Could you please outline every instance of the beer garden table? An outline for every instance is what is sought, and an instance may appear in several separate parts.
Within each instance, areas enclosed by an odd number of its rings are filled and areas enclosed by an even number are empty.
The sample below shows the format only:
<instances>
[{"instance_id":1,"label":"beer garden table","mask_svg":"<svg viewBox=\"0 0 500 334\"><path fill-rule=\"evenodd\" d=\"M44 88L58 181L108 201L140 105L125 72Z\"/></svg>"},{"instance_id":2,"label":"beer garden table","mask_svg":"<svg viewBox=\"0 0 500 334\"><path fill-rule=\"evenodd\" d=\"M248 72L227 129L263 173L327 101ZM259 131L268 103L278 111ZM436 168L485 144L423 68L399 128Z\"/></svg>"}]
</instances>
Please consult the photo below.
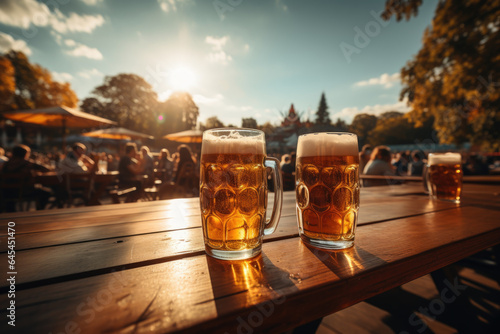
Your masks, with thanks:
<instances>
[{"instance_id":1,"label":"beer garden table","mask_svg":"<svg viewBox=\"0 0 500 334\"><path fill-rule=\"evenodd\" d=\"M0 333L14 332L8 321L10 303L15 302L15 333L125 333L212 332L221 333L282 332L342 309L453 263L500 242L500 185L465 184L462 205L433 201L424 195L421 183L408 183L404 185L362 188L358 228L354 247L345 251L329 252L308 247L298 238L294 192L285 192L281 220L275 233L265 237L262 255L246 261L225 262L205 256L197 198L26 212L0 216L1 238ZM15 228L15 264L8 269L8 226Z\"/></svg>"}]
</instances>

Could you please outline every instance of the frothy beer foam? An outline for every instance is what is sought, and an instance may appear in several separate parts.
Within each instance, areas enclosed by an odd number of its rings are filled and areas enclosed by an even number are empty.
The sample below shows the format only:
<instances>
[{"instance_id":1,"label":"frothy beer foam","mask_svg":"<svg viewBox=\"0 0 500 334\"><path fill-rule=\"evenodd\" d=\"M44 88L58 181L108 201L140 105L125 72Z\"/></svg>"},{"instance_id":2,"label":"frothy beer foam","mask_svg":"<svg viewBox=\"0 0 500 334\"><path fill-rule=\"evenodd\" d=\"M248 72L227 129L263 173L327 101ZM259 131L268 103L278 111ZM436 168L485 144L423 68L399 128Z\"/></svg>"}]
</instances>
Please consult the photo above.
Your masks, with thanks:
<instances>
[{"instance_id":1,"label":"frothy beer foam","mask_svg":"<svg viewBox=\"0 0 500 334\"><path fill-rule=\"evenodd\" d=\"M358 143L356 135L349 133L314 133L300 136L298 141L297 154L298 157L318 156L358 156Z\"/></svg>"},{"instance_id":2,"label":"frothy beer foam","mask_svg":"<svg viewBox=\"0 0 500 334\"><path fill-rule=\"evenodd\" d=\"M255 136L244 136L239 133L238 130L233 130L228 135L220 136L216 136L206 131L203 136L202 149L202 154L255 154L260 154L265 155L265 143L263 134Z\"/></svg>"},{"instance_id":3,"label":"frothy beer foam","mask_svg":"<svg viewBox=\"0 0 500 334\"><path fill-rule=\"evenodd\" d=\"M428 164L430 165L443 164L449 165L454 164L461 164L461 157L460 153L454 153L448 152L450 153L438 154L434 153L430 153L428 157Z\"/></svg>"}]
</instances>

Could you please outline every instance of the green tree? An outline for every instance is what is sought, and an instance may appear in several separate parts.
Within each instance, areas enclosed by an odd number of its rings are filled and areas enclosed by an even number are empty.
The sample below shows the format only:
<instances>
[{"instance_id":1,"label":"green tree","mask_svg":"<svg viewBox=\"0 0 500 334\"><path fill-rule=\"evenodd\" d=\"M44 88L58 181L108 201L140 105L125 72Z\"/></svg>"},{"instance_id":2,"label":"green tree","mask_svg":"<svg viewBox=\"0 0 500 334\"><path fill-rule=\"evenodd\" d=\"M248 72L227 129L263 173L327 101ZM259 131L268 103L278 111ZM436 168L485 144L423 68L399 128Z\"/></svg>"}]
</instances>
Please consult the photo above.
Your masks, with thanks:
<instances>
[{"instance_id":1,"label":"green tree","mask_svg":"<svg viewBox=\"0 0 500 334\"><path fill-rule=\"evenodd\" d=\"M219 120L217 116L213 116L213 117L208 118L205 123L201 125L201 129L204 130L216 128L222 128L226 126Z\"/></svg>"},{"instance_id":2,"label":"green tree","mask_svg":"<svg viewBox=\"0 0 500 334\"><path fill-rule=\"evenodd\" d=\"M51 74L48 70L37 64L32 64L24 53L16 51L11 51L8 53L0 56L0 110L3 111L19 109L29 109L49 107L63 105L70 107L76 107L78 99L71 87L69 83L61 83L54 81Z\"/></svg>"},{"instance_id":3,"label":"green tree","mask_svg":"<svg viewBox=\"0 0 500 334\"><path fill-rule=\"evenodd\" d=\"M328 108L328 107L324 93L322 93L320 101L317 112L316 113L316 124L325 125L329 125L330 123Z\"/></svg>"},{"instance_id":4,"label":"green tree","mask_svg":"<svg viewBox=\"0 0 500 334\"><path fill-rule=\"evenodd\" d=\"M433 138L432 129L433 120L430 119L423 123L422 126L417 128L407 115L400 112L390 111L380 115L377 119L376 126L368 133L367 142L373 146L378 145L416 144L426 139Z\"/></svg>"},{"instance_id":5,"label":"green tree","mask_svg":"<svg viewBox=\"0 0 500 334\"><path fill-rule=\"evenodd\" d=\"M186 92L173 92L167 100L159 105L159 114L163 120L160 124L160 132L163 134L167 134L195 128L196 126L199 114L199 109L193 100L191 95Z\"/></svg>"},{"instance_id":6,"label":"green tree","mask_svg":"<svg viewBox=\"0 0 500 334\"><path fill-rule=\"evenodd\" d=\"M358 135L359 145L362 146L368 143L368 136L370 131L376 126L377 122L377 117L374 115L364 113L360 114L357 114L354 118L352 122L349 127L349 131Z\"/></svg>"},{"instance_id":7,"label":"green tree","mask_svg":"<svg viewBox=\"0 0 500 334\"><path fill-rule=\"evenodd\" d=\"M276 127L270 122L268 121L263 124L259 126L258 125L258 130L259 129L265 133L267 135L273 134L272 133L275 131Z\"/></svg>"},{"instance_id":8,"label":"green tree","mask_svg":"<svg viewBox=\"0 0 500 334\"><path fill-rule=\"evenodd\" d=\"M434 117L434 127L441 142L446 143L458 143L467 140L491 148L500 148L500 98L499 81L500 59L497 52L500 48L500 0L484 1L467 0L461 1L439 0L431 26L424 32L422 48L414 58L408 62L401 72L403 87L400 98L407 99L412 109L409 115L418 127L427 119ZM404 16L408 19L417 13L421 0L388 0L386 4L386 10L383 16L387 19L394 15L400 20Z\"/></svg>"},{"instance_id":9,"label":"green tree","mask_svg":"<svg viewBox=\"0 0 500 334\"><path fill-rule=\"evenodd\" d=\"M349 128L346 122L343 120L339 118L338 117L336 122L332 124L336 129L336 131L344 132L348 131L348 127Z\"/></svg>"},{"instance_id":10,"label":"green tree","mask_svg":"<svg viewBox=\"0 0 500 334\"><path fill-rule=\"evenodd\" d=\"M149 84L140 76L133 74L119 74L114 76L106 76L103 85L96 87L92 93L95 96L86 99L82 102L81 107L84 111L116 121L119 126L141 132L156 134L157 99L157 95Z\"/></svg>"},{"instance_id":11,"label":"green tree","mask_svg":"<svg viewBox=\"0 0 500 334\"><path fill-rule=\"evenodd\" d=\"M244 128L249 128L258 129L258 125L256 120L253 118L242 118L242 125L240 125Z\"/></svg>"}]
</instances>

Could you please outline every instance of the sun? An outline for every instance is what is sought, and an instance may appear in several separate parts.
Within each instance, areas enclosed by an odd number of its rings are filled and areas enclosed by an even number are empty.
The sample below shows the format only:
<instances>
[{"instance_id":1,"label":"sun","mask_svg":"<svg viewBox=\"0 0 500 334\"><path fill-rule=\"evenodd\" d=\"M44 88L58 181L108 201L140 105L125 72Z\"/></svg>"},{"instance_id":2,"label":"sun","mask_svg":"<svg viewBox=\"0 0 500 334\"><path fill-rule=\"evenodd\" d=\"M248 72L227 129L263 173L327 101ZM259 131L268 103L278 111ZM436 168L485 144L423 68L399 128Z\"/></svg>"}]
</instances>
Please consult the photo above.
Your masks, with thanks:
<instances>
[{"instance_id":1,"label":"sun","mask_svg":"<svg viewBox=\"0 0 500 334\"><path fill-rule=\"evenodd\" d=\"M197 79L196 75L194 71L188 67L181 66L173 69L169 73L168 78L168 82L171 89L175 91L184 91L188 90L193 87L196 83Z\"/></svg>"}]
</instances>

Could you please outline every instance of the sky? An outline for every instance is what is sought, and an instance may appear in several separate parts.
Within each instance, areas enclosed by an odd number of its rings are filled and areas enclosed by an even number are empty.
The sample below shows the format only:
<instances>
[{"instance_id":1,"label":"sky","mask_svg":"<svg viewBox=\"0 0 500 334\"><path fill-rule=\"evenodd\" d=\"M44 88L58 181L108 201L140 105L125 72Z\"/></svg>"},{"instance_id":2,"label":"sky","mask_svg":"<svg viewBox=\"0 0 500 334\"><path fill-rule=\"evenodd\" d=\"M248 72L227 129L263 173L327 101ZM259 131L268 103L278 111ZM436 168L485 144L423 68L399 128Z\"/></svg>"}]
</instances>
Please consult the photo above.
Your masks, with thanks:
<instances>
[{"instance_id":1,"label":"sky","mask_svg":"<svg viewBox=\"0 0 500 334\"><path fill-rule=\"evenodd\" d=\"M225 125L241 126L241 118L254 117L260 125L268 121L277 125L293 103L303 119L314 120L321 94L325 93L331 120L339 118L350 123L357 113L379 114L385 111L409 111L405 101L398 101L401 88L399 74L401 69L420 49L424 31L431 23L438 0L424 1L417 16L408 21L382 21L379 16L384 8L385 0L362 1L300 0L83 0L0 0L0 53L13 49L25 52L31 61L48 69L56 80L70 83L80 100L90 96L93 89L103 83L104 77L125 73L133 73L141 76L153 86L162 102L174 91L189 91L199 108L201 122L216 115Z\"/></svg>"}]
</instances>

